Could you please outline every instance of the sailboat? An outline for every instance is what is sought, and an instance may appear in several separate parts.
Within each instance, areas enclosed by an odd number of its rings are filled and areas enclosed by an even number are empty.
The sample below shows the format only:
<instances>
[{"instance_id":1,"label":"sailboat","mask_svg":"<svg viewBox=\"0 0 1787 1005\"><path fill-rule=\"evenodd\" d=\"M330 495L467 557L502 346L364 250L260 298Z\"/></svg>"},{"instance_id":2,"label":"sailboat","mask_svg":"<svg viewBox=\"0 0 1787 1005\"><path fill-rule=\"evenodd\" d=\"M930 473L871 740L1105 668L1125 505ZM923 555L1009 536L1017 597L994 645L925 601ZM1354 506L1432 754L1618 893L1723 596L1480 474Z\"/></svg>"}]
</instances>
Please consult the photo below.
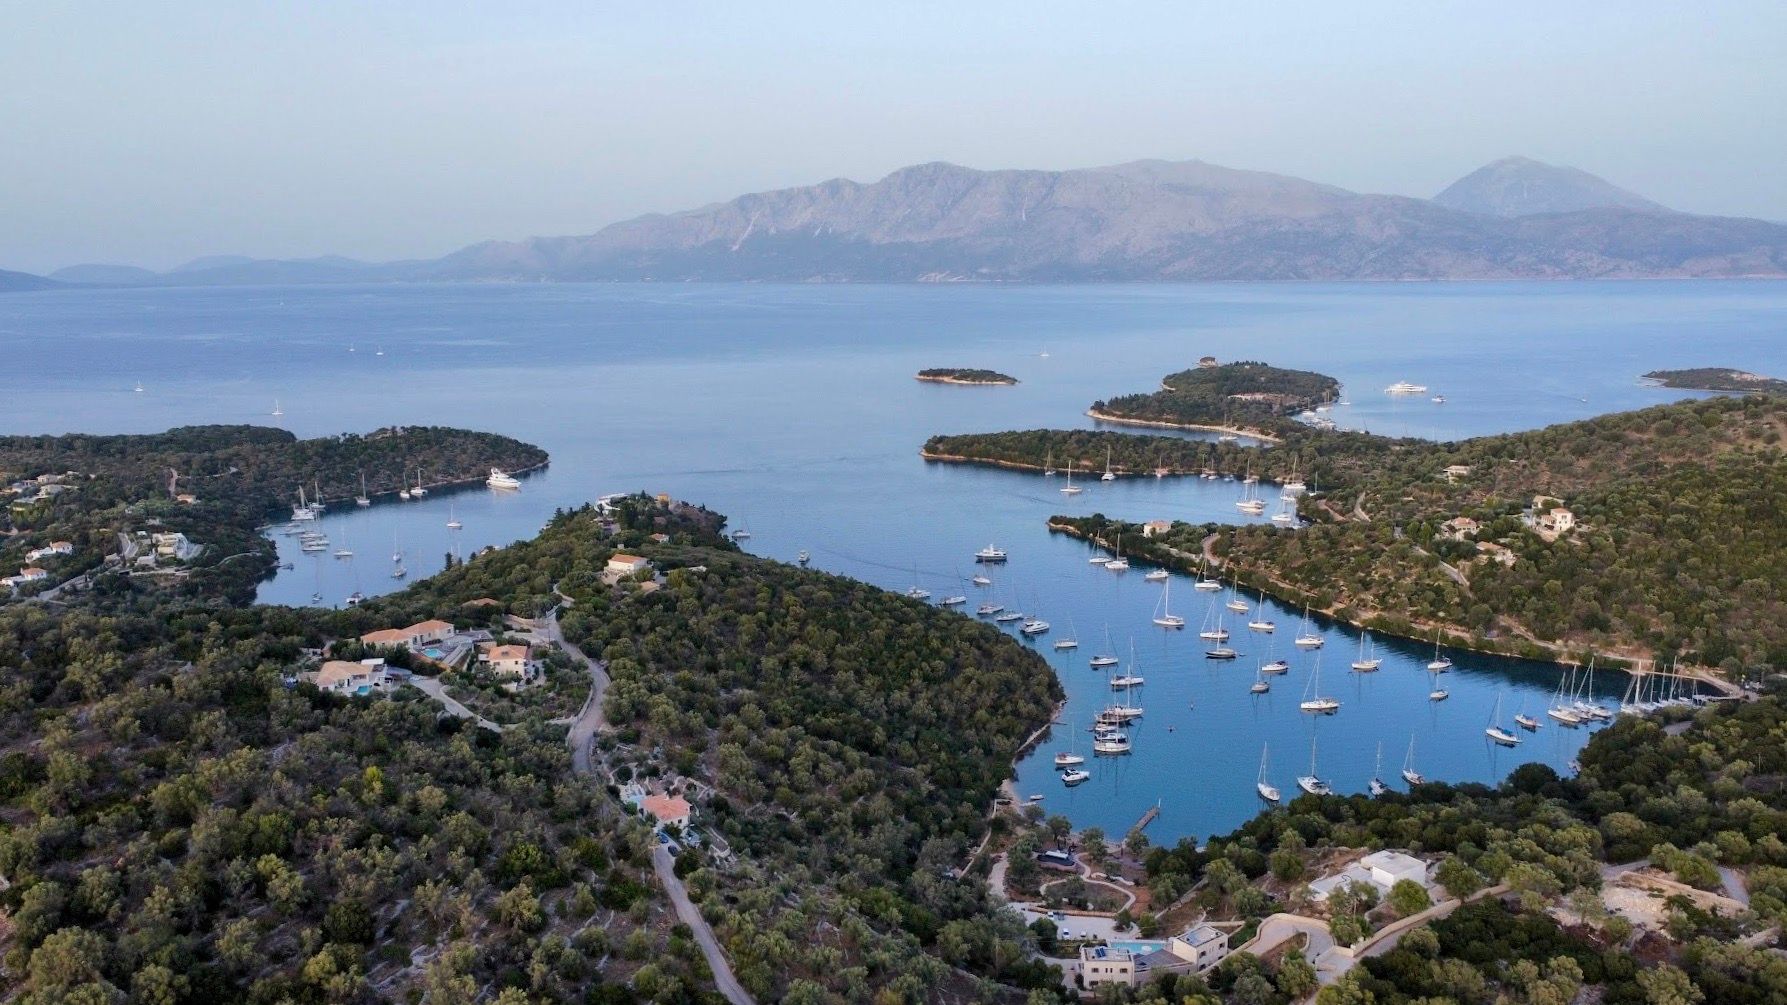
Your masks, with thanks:
<instances>
[{"instance_id":1,"label":"sailboat","mask_svg":"<svg viewBox=\"0 0 1787 1005\"><path fill-rule=\"evenodd\" d=\"M1182 629L1186 625L1183 617L1175 615L1170 612L1170 579L1163 587L1162 597L1156 615L1153 619L1153 623L1164 628L1175 630Z\"/></svg>"},{"instance_id":2,"label":"sailboat","mask_svg":"<svg viewBox=\"0 0 1787 1005\"><path fill-rule=\"evenodd\" d=\"M1304 698L1299 707L1301 711L1319 714L1334 714L1341 706L1340 701L1334 697L1321 695L1319 679L1320 667L1319 653L1309 683L1306 687Z\"/></svg>"},{"instance_id":3,"label":"sailboat","mask_svg":"<svg viewBox=\"0 0 1787 1005\"><path fill-rule=\"evenodd\" d=\"M446 524L447 529L452 530L460 530L463 526L462 522L458 520L452 504L450 502L450 509L449 520Z\"/></svg>"},{"instance_id":4,"label":"sailboat","mask_svg":"<svg viewBox=\"0 0 1787 1005\"><path fill-rule=\"evenodd\" d=\"M1367 657L1367 647L1370 641L1368 631L1362 631L1358 656L1350 665L1353 670L1363 672L1370 672L1378 670L1381 666L1382 660L1375 655L1375 646L1372 647L1371 655Z\"/></svg>"},{"instance_id":5,"label":"sailboat","mask_svg":"<svg viewBox=\"0 0 1787 1005\"><path fill-rule=\"evenodd\" d=\"M141 393L144 391L144 387L140 380L135 383L134 392Z\"/></svg>"},{"instance_id":6,"label":"sailboat","mask_svg":"<svg viewBox=\"0 0 1787 1005\"><path fill-rule=\"evenodd\" d=\"M939 601L939 606L950 607L966 605L968 597L964 594L952 594ZM801 551L800 564L805 566L811 558L807 552ZM961 583L959 567L956 571L957 586L959 590Z\"/></svg>"},{"instance_id":7,"label":"sailboat","mask_svg":"<svg viewBox=\"0 0 1787 1005\"><path fill-rule=\"evenodd\" d=\"M1225 603L1226 609L1239 613L1247 613L1250 609L1249 605L1244 601L1240 600L1233 589L1231 589L1231 599Z\"/></svg>"},{"instance_id":8,"label":"sailboat","mask_svg":"<svg viewBox=\"0 0 1787 1005\"><path fill-rule=\"evenodd\" d=\"M1104 567L1109 571L1118 572L1128 571L1129 562L1122 556L1121 547L1121 535L1119 531L1115 541L1115 556L1104 563Z\"/></svg>"},{"instance_id":9,"label":"sailboat","mask_svg":"<svg viewBox=\"0 0 1787 1005\"><path fill-rule=\"evenodd\" d=\"M1207 609L1203 624L1198 635L1202 640L1219 642L1226 641L1229 637L1229 633L1223 625L1223 616L1221 608L1212 603Z\"/></svg>"},{"instance_id":10,"label":"sailboat","mask_svg":"<svg viewBox=\"0 0 1787 1005\"><path fill-rule=\"evenodd\" d=\"M1514 718L1515 723L1521 728L1534 733L1540 727L1541 723L1537 717L1528 714L1525 710L1525 704L1523 700L1522 709Z\"/></svg>"},{"instance_id":11,"label":"sailboat","mask_svg":"<svg viewBox=\"0 0 1787 1005\"><path fill-rule=\"evenodd\" d=\"M1123 674L1111 677L1109 683L1112 690L1123 690L1127 692L1130 688L1145 685L1145 678L1140 674L1136 672L1137 662L1135 656L1133 640L1130 645L1130 670Z\"/></svg>"},{"instance_id":12,"label":"sailboat","mask_svg":"<svg viewBox=\"0 0 1787 1005\"><path fill-rule=\"evenodd\" d=\"M1402 778L1411 786L1423 784L1426 779L1413 768L1413 755L1415 743L1415 738L1411 735L1409 744L1401 774Z\"/></svg>"},{"instance_id":13,"label":"sailboat","mask_svg":"<svg viewBox=\"0 0 1787 1005\"><path fill-rule=\"evenodd\" d=\"M914 569L914 584L910 586L906 592L906 596L912 599L919 600L923 600L927 599L931 596L931 592L918 584L918 569L915 562Z\"/></svg>"},{"instance_id":14,"label":"sailboat","mask_svg":"<svg viewBox=\"0 0 1787 1005\"><path fill-rule=\"evenodd\" d=\"M350 559L354 557L354 553L345 540L345 530L344 533L344 542L342 547L336 550L333 554L336 559Z\"/></svg>"},{"instance_id":15,"label":"sailboat","mask_svg":"<svg viewBox=\"0 0 1787 1005\"><path fill-rule=\"evenodd\" d=\"M1194 583L1194 589L1203 592L1215 592L1223 589L1220 581L1207 578L1206 563L1201 560L1198 575Z\"/></svg>"},{"instance_id":16,"label":"sailboat","mask_svg":"<svg viewBox=\"0 0 1787 1005\"><path fill-rule=\"evenodd\" d=\"M1250 693L1255 694L1262 694L1270 691L1270 684L1265 680L1263 668L1256 670L1256 680L1250 687Z\"/></svg>"},{"instance_id":17,"label":"sailboat","mask_svg":"<svg viewBox=\"0 0 1787 1005\"><path fill-rule=\"evenodd\" d=\"M362 471L360 474L360 493L355 498L356 506L364 508L370 506L371 502L367 489L364 474Z\"/></svg>"},{"instance_id":18,"label":"sailboat","mask_svg":"<svg viewBox=\"0 0 1787 1005\"><path fill-rule=\"evenodd\" d=\"M1493 741L1504 746L1515 746L1521 742L1521 737L1499 725L1499 719L1502 703L1499 693L1489 723L1485 730L1485 735Z\"/></svg>"},{"instance_id":19,"label":"sailboat","mask_svg":"<svg viewBox=\"0 0 1787 1005\"><path fill-rule=\"evenodd\" d=\"M299 504L293 508L291 515L291 521L313 521L318 518L316 509L309 505L301 485L299 489Z\"/></svg>"},{"instance_id":20,"label":"sailboat","mask_svg":"<svg viewBox=\"0 0 1787 1005\"><path fill-rule=\"evenodd\" d=\"M1111 449L1107 444L1107 461L1104 472L1101 477L1101 481L1108 482L1113 481L1117 478L1111 468Z\"/></svg>"},{"instance_id":21,"label":"sailboat","mask_svg":"<svg viewBox=\"0 0 1787 1005\"><path fill-rule=\"evenodd\" d=\"M1264 603L1263 589L1259 594L1258 605L1258 613L1254 619L1248 622L1248 628L1253 631L1267 633L1275 632L1275 621L1265 617L1266 609Z\"/></svg>"},{"instance_id":22,"label":"sailboat","mask_svg":"<svg viewBox=\"0 0 1787 1005\"><path fill-rule=\"evenodd\" d=\"M1054 756L1054 765L1058 768L1077 766L1084 763L1085 757L1077 753L1077 750L1058 751Z\"/></svg>"},{"instance_id":23,"label":"sailboat","mask_svg":"<svg viewBox=\"0 0 1787 1005\"><path fill-rule=\"evenodd\" d=\"M1440 629L1436 627L1435 640L1434 659L1427 664L1427 670L1436 673L1444 672L1452 668L1454 664L1451 659L1441 654L1440 645Z\"/></svg>"},{"instance_id":24,"label":"sailboat","mask_svg":"<svg viewBox=\"0 0 1787 1005\"><path fill-rule=\"evenodd\" d=\"M1090 659L1089 664L1093 669L1118 665L1120 661L1113 653L1114 647L1111 640L1108 623L1105 628L1106 644L1104 651Z\"/></svg>"},{"instance_id":25,"label":"sailboat","mask_svg":"<svg viewBox=\"0 0 1787 1005\"><path fill-rule=\"evenodd\" d=\"M1084 490L1082 487L1074 485L1072 479L1075 464L1070 461L1065 469L1066 475L1066 483L1060 490L1061 493L1071 496L1081 494Z\"/></svg>"},{"instance_id":26,"label":"sailboat","mask_svg":"<svg viewBox=\"0 0 1787 1005\"><path fill-rule=\"evenodd\" d=\"M1263 513L1266 507L1266 502L1258 497L1257 478L1252 475L1250 462L1246 478L1243 482L1243 491L1242 498L1235 503L1236 507L1240 512L1250 515L1257 516Z\"/></svg>"},{"instance_id":27,"label":"sailboat","mask_svg":"<svg viewBox=\"0 0 1787 1005\"><path fill-rule=\"evenodd\" d=\"M1146 573L1143 577L1145 581L1152 582L1159 582L1167 580L1170 574L1165 568L1155 568Z\"/></svg>"},{"instance_id":28,"label":"sailboat","mask_svg":"<svg viewBox=\"0 0 1787 1005\"><path fill-rule=\"evenodd\" d=\"M1449 698L1449 691L1439 687L1437 673L1430 674L1431 680L1431 689L1429 695L1430 701L1442 701Z\"/></svg>"},{"instance_id":29,"label":"sailboat","mask_svg":"<svg viewBox=\"0 0 1787 1005\"><path fill-rule=\"evenodd\" d=\"M991 586L992 580L983 574L975 574L970 580L975 586L982 587Z\"/></svg>"},{"instance_id":30,"label":"sailboat","mask_svg":"<svg viewBox=\"0 0 1787 1005\"><path fill-rule=\"evenodd\" d=\"M398 494L400 499L404 501L408 501L412 499L413 495L407 483L407 476L405 475L400 477L400 490Z\"/></svg>"},{"instance_id":31,"label":"sailboat","mask_svg":"<svg viewBox=\"0 0 1787 1005\"><path fill-rule=\"evenodd\" d=\"M1262 758L1258 777L1256 781L1256 791L1263 800L1272 803L1278 803L1282 797L1278 788L1267 781L1269 762L1269 745L1263 744L1262 749Z\"/></svg>"},{"instance_id":32,"label":"sailboat","mask_svg":"<svg viewBox=\"0 0 1787 1005\"><path fill-rule=\"evenodd\" d=\"M1376 764L1373 775L1368 784L1368 791L1373 796L1381 796L1390 790L1381 778L1382 746L1381 740L1377 745Z\"/></svg>"},{"instance_id":33,"label":"sailboat","mask_svg":"<svg viewBox=\"0 0 1787 1005\"><path fill-rule=\"evenodd\" d=\"M1601 721L1610 720L1614 714L1602 706L1589 700L1592 695L1594 662L1592 657L1585 677L1581 684L1579 693L1571 708L1584 719Z\"/></svg>"},{"instance_id":34,"label":"sailboat","mask_svg":"<svg viewBox=\"0 0 1787 1005\"><path fill-rule=\"evenodd\" d=\"M404 579L407 575L407 571L404 567L403 562L403 553L401 549L396 547L394 542L394 549L392 557L393 565L393 569L390 575L394 579Z\"/></svg>"},{"instance_id":35,"label":"sailboat","mask_svg":"<svg viewBox=\"0 0 1787 1005\"><path fill-rule=\"evenodd\" d=\"M419 498L427 495L428 491L423 484L423 470L418 466L417 475L417 485L411 490L412 497Z\"/></svg>"},{"instance_id":36,"label":"sailboat","mask_svg":"<svg viewBox=\"0 0 1787 1005\"><path fill-rule=\"evenodd\" d=\"M1070 616L1070 637L1058 639L1053 642L1053 648L1058 651L1063 650L1072 650L1078 648L1077 635L1077 628Z\"/></svg>"},{"instance_id":37,"label":"sailboat","mask_svg":"<svg viewBox=\"0 0 1787 1005\"><path fill-rule=\"evenodd\" d=\"M275 417L280 417L284 415L279 399L276 398L273 408L270 414Z\"/></svg>"},{"instance_id":38,"label":"sailboat","mask_svg":"<svg viewBox=\"0 0 1787 1005\"><path fill-rule=\"evenodd\" d=\"M1044 472L1045 476L1051 477L1056 474L1056 470L1053 465L1052 460L1052 450L1046 453L1045 458L1045 463Z\"/></svg>"},{"instance_id":39,"label":"sailboat","mask_svg":"<svg viewBox=\"0 0 1787 1005\"><path fill-rule=\"evenodd\" d=\"M1307 775L1298 777L1297 784L1306 793L1319 796L1332 794L1332 789L1328 782L1319 778L1316 772L1316 747L1314 735L1312 736L1311 747L1310 769Z\"/></svg>"},{"instance_id":40,"label":"sailboat","mask_svg":"<svg viewBox=\"0 0 1787 1005\"><path fill-rule=\"evenodd\" d=\"M1582 717L1566 703L1565 694L1566 683L1573 673L1573 669L1560 677L1558 689L1554 697L1553 704L1547 711L1548 716L1566 726L1574 727L1582 723Z\"/></svg>"},{"instance_id":41,"label":"sailboat","mask_svg":"<svg viewBox=\"0 0 1787 1005\"><path fill-rule=\"evenodd\" d=\"M1295 647L1306 649L1321 649L1325 643L1325 638L1315 631L1309 616L1309 608L1306 604L1300 631L1294 642Z\"/></svg>"}]
</instances>

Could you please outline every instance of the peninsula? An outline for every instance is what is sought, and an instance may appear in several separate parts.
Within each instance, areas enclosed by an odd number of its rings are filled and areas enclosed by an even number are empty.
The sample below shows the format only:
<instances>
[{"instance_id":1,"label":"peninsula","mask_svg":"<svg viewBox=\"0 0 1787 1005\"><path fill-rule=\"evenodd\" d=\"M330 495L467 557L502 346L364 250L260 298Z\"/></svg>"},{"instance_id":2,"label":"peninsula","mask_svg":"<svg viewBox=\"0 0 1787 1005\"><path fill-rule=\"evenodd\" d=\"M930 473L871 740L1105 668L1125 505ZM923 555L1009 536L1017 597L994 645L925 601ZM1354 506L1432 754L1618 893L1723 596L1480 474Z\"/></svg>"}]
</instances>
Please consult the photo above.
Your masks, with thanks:
<instances>
[{"instance_id":1,"label":"peninsula","mask_svg":"<svg viewBox=\"0 0 1787 1005\"><path fill-rule=\"evenodd\" d=\"M1009 375L988 369L964 368L932 368L919 371L916 376L918 381L960 385L1008 386L1018 384L1017 379Z\"/></svg>"},{"instance_id":2,"label":"peninsula","mask_svg":"<svg viewBox=\"0 0 1787 1005\"><path fill-rule=\"evenodd\" d=\"M1227 432L1270 441L1303 425L1288 417L1333 402L1338 396L1340 383L1330 376L1306 371L1285 369L1254 361L1220 364L1207 356L1196 367L1165 376L1158 391L1126 395L1093 403L1087 414L1102 421L1121 424Z\"/></svg>"},{"instance_id":3,"label":"peninsula","mask_svg":"<svg viewBox=\"0 0 1787 1005\"><path fill-rule=\"evenodd\" d=\"M21 963L0 982L14 996L75 987L94 1000L124 1000L120 987L181 987L165 1001L473 1000L475 989L526 979L530 993L504 989L504 1002L633 1002L672 988L678 1001L840 1001L867 991L916 1000L969 1000L963 988L985 982L1023 991L1060 985L1060 971L1027 951L1034 936L958 862L990 830L986 812L1024 742L1050 721L1062 689L1044 660L992 626L842 577L746 555L723 532L725 517L696 505L638 493L559 513L535 539L480 553L406 589L342 610L254 605L251 585L270 568L256 525L285 510L300 483L329 496L398 485L407 466L449 483L545 462L539 448L490 433L417 427L303 441L281 431L223 425L144 436L0 437L0 467L15 505L0 511L0 553L9 563L37 550L58 596L0 605L0 657L12 696L0 704L10 949ZM171 556L150 574L116 552L138 538ZM761 933L788 935L770 962Z\"/></svg>"},{"instance_id":4,"label":"peninsula","mask_svg":"<svg viewBox=\"0 0 1787 1005\"><path fill-rule=\"evenodd\" d=\"M1787 381L1731 368L1708 367L1672 370L1654 370L1643 375L1644 379L1653 382L1657 387L1750 394L1787 394Z\"/></svg>"}]
</instances>

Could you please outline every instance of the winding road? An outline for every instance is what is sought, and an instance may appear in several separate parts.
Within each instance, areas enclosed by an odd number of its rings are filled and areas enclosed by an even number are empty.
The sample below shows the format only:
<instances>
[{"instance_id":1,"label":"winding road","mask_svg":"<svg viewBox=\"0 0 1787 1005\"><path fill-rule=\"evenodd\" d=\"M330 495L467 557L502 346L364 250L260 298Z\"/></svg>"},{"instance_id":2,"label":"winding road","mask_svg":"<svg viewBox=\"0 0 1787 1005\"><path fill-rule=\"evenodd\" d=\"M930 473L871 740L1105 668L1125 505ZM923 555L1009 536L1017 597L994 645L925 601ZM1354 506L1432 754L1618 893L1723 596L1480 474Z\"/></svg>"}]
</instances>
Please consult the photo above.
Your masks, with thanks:
<instances>
[{"instance_id":1,"label":"winding road","mask_svg":"<svg viewBox=\"0 0 1787 1005\"><path fill-rule=\"evenodd\" d=\"M711 926L688 896L686 887L674 871L674 858L663 843L655 843L650 854L655 874L669 896L678 919L690 929L712 973L716 989L733 1005L757 1005L737 979ZM558 621L559 607L555 607L538 623L537 632L542 640L555 644L588 672L591 682L590 691L582 708L570 724L567 735L574 774L581 777L593 776L594 768L590 751L594 737L605 725L602 709L606 690L611 682L605 662L591 659L577 647L564 639Z\"/></svg>"}]
</instances>

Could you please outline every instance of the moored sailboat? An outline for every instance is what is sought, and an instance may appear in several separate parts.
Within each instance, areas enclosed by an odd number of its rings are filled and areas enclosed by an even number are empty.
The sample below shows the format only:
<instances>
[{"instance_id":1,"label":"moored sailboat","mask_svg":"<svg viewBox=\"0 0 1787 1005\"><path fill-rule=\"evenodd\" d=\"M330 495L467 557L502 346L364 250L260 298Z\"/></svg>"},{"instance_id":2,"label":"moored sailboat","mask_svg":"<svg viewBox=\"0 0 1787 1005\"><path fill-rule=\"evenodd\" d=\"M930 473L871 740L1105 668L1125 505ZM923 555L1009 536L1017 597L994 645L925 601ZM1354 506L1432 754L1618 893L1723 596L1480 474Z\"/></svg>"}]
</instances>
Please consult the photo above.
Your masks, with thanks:
<instances>
[{"instance_id":1,"label":"moored sailboat","mask_svg":"<svg viewBox=\"0 0 1787 1005\"><path fill-rule=\"evenodd\" d=\"M1258 777L1256 781L1256 791L1261 798L1270 803L1278 803L1281 799L1281 794L1278 788L1270 783L1267 779L1269 762L1269 745L1263 744L1262 749L1262 758Z\"/></svg>"}]
</instances>

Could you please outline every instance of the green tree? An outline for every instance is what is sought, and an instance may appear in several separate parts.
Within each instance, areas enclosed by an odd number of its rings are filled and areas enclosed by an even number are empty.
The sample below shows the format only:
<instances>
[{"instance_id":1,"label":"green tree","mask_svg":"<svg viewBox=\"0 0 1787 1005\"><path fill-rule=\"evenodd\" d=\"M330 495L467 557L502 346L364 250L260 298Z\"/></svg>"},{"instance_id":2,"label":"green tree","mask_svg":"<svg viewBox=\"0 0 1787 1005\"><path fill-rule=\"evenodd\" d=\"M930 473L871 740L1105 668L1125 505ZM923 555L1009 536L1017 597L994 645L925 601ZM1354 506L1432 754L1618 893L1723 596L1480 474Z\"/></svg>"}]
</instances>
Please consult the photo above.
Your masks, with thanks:
<instances>
[{"instance_id":1,"label":"green tree","mask_svg":"<svg viewBox=\"0 0 1787 1005\"><path fill-rule=\"evenodd\" d=\"M1431 906L1431 900L1425 888L1412 880L1406 878L1397 881L1392 887L1388 896L1389 904L1399 917L1407 917L1421 912Z\"/></svg>"}]
</instances>

